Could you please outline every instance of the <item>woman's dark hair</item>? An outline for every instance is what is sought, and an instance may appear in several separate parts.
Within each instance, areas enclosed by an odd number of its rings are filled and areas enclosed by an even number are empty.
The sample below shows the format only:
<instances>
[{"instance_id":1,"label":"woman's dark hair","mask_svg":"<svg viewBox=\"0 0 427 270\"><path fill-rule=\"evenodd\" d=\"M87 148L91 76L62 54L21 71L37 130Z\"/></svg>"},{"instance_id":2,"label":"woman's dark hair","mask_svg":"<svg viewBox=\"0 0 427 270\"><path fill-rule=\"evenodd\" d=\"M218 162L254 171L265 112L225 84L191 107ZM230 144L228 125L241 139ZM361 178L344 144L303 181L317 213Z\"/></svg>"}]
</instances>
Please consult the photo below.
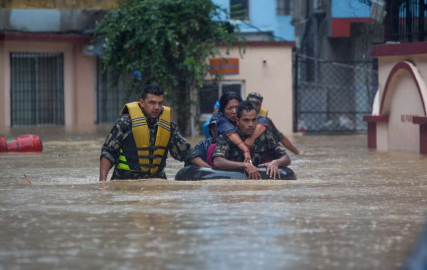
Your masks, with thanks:
<instances>
[{"instance_id":1,"label":"woman's dark hair","mask_svg":"<svg viewBox=\"0 0 427 270\"><path fill-rule=\"evenodd\" d=\"M252 102L248 101L242 101L237 108L237 118L241 119L240 118L243 110L248 111L255 110L253 111L257 112L257 108L256 107Z\"/></svg>"},{"instance_id":2,"label":"woman's dark hair","mask_svg":"<svg viewBox=\"0 0 427 270\"><path fill-rule=\"evenodd\" d=\"M223 113L224 113L224 110L228 102L235 99L239 101L239 103L242 102L242 99L240 95L234 92L228 92L224 94L223 94L220 99L220 106L219 111Z\"/></svg>"},{"instance_id":3,"label":"woman's dark hair","mask_svg":"<svg viewBox=\"0 0 427 270\"><path fill-rule=\"evenodd\" d=\"M162 90L158 85L153 84L149 84L145 86L141 92L140 98L143 99L145 99L147 95L148 94L152 94L158 96L160 96L164 94L163 88Z\"/></svg>"}]
</instances>

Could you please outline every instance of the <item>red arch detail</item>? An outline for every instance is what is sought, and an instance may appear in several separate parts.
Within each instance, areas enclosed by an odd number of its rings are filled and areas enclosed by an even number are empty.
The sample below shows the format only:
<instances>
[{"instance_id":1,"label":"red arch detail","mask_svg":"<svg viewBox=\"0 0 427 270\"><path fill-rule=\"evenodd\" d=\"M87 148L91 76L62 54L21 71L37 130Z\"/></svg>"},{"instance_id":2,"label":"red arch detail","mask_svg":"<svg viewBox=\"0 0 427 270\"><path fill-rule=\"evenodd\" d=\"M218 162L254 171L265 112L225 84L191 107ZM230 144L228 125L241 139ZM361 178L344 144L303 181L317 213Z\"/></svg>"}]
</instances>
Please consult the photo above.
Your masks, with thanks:
<instances>
[{"instance_id":1,"label":"red arch detail","mask_svg":"<svg viewBox=\"0 0 427 270\"><path fill-rule=\"evenodd\" d=\"M387 96L389 86L393 77L399 70L403 69L409 72L413 79L417 87L420 96L424 111L424 114L427 115L425 106L424 101L420 87L418 82L413 71L408 62L398 62L393 68L390 72L386 83L382 97L380 108L380 113L382 116L386 96Z\"/></svg>"}]
</instances>

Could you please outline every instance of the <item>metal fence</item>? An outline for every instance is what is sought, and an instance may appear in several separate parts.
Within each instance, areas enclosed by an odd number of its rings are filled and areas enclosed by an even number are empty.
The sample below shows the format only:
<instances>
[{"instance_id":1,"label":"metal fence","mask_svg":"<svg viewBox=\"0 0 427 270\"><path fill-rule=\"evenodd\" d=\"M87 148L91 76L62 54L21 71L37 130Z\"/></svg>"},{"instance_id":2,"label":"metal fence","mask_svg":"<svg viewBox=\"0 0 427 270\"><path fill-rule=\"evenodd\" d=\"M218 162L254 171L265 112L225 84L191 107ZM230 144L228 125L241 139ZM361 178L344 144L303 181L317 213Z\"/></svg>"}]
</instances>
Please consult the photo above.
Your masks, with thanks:
<instances>
[{"instance_id":1,"label":"metal fence","mask_svg":"<svg viewBox=\"0 0 427 270\"><path fill-rule=\"evenodd\" d=\"M59 53L16 53L12 52L10 55L11 71L11 126L17 126L40 125L64 125L64 87L63 54Z\"/></svg>"},{"instance_id":2,"label":"metal fence","mask_svg":"<svg viewBox=\"0 0 427 270\"><path fill-rule=\"evenodd\" d=\"M426 0L389 0L388 4L390 5L391 15L391 28L389 40L397 41L402 42L410 42L423 41L427 39L426 22L427 9L427 5Z\"/></svg>"},{"instance_id":3,"label":"metal fence","mask_svg":"<svg viewBox=\"0 0 427 270\"><path fill-rule=\"evenodd\" d=\"M378 80L377 63L372 61L362 62L342 62L326 61L297 54L294 54L293 64L294 84L294 132L363 132L367 130L367 126L363 119L363 115L371 113L372 109L373 100L378 87Z\"/></svg>"},{"instance_id":4,"label":"metal fence","mask_svg":"<svg viewBox=\"0 0 427 270\"><path fill-rule=\"evenodd\" d=\"M109 124L113 123L117 120L121 110L126 103L135 101L139 99L139 94L131 93L127 93L128 84L131 79L121 82L118 86L111 90L108 85L109 83L108 74L102 72L102 61L98 57L97 64L97 86L96 90L97 100L97 124Z\"/></svg>"}]
</instances>

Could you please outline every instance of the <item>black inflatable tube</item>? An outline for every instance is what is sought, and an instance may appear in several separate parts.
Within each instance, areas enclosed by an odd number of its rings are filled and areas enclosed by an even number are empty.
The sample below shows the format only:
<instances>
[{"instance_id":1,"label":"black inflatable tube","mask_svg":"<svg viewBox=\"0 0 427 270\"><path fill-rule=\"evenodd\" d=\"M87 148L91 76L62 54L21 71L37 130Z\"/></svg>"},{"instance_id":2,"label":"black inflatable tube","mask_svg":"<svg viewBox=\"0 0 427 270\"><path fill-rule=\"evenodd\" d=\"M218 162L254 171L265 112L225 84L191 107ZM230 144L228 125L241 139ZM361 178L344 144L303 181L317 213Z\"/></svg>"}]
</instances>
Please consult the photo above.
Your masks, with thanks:
<instances>
[{"instance_id":1,"label":"black inflatable tube","mask_svg":"<svg viewBox=\"0 0 427 270\"><path fill-rule=\"evenodd\" d=\"M203 168L192 166L187 166L178 171L175 177L175 180L180 181L189 181L212 180L224 179L243 180L248 180L247 175L244 170L215 170L207 168ZM287 168L279 168L280 175L280 179L274 179L277 180L297 180L295 173L291 169L286 167ZM266 168L260 168L260 173L263 180L273 180L266 173Z\"/></svg>"}]
</instances>

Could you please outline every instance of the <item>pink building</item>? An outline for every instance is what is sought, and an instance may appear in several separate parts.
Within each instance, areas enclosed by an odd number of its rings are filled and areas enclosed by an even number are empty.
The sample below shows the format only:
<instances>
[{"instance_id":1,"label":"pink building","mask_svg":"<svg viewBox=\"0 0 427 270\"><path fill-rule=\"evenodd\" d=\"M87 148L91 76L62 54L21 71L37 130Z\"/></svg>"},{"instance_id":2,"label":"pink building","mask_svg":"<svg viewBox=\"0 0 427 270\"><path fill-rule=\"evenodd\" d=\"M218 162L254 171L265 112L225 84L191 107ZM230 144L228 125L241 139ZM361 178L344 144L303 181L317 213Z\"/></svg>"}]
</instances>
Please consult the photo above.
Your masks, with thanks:
<instances>
[{"instance_id":1,"label":"pink building","mask_svg":"<svg viewBox=\"0 0 427 270\"><path fill-rule=\"evenodd\" d=\"M103 15L106 11L60 10L6 10L1 11L0 54L0 132L16 126L49 125L63 125L67 126L82 125L92 125L97 121L94 107L96 103L95 89L96 84L97 58L91 51L93 31L96 19Z\"/></svg>"},{"instance_id":2,"label":"pink building","mask_svg":"<svg viewBox=\"0 0 427 270\"><path fill-rule=\"evenodd\" d=\"M379 77L379 88L374 101L372 114L364 116L364 120L368 122L368 148L384 151L403 151L427 154L427 86L425 78L427 78L427 37L425 15L427 8L423 3L415 2L410 7L401 1L387 0L386 37L388 44L373 46L372 51L372 56L378 58ZM407 20L410 16L412 20Z\"/></svg>"},{"instance_id":3,"label":"pink building","mask_svg":"<svg viewBox=\"0 0 427 270\"><path fill-rule=\"evenodd\" d=\"M372 115L365 116L364 120L368 122L368 147L382 151L401 151L418 152L423 154L427 154L427 115L426 111L427 97L427 88L425 79L427 76L427 43L423 42L416 43L396 44L390 44L374 46L372 50L372 55L378 58L379 68L379 81L380 87L375 98Z\"/></svg>"}]
</instances>

